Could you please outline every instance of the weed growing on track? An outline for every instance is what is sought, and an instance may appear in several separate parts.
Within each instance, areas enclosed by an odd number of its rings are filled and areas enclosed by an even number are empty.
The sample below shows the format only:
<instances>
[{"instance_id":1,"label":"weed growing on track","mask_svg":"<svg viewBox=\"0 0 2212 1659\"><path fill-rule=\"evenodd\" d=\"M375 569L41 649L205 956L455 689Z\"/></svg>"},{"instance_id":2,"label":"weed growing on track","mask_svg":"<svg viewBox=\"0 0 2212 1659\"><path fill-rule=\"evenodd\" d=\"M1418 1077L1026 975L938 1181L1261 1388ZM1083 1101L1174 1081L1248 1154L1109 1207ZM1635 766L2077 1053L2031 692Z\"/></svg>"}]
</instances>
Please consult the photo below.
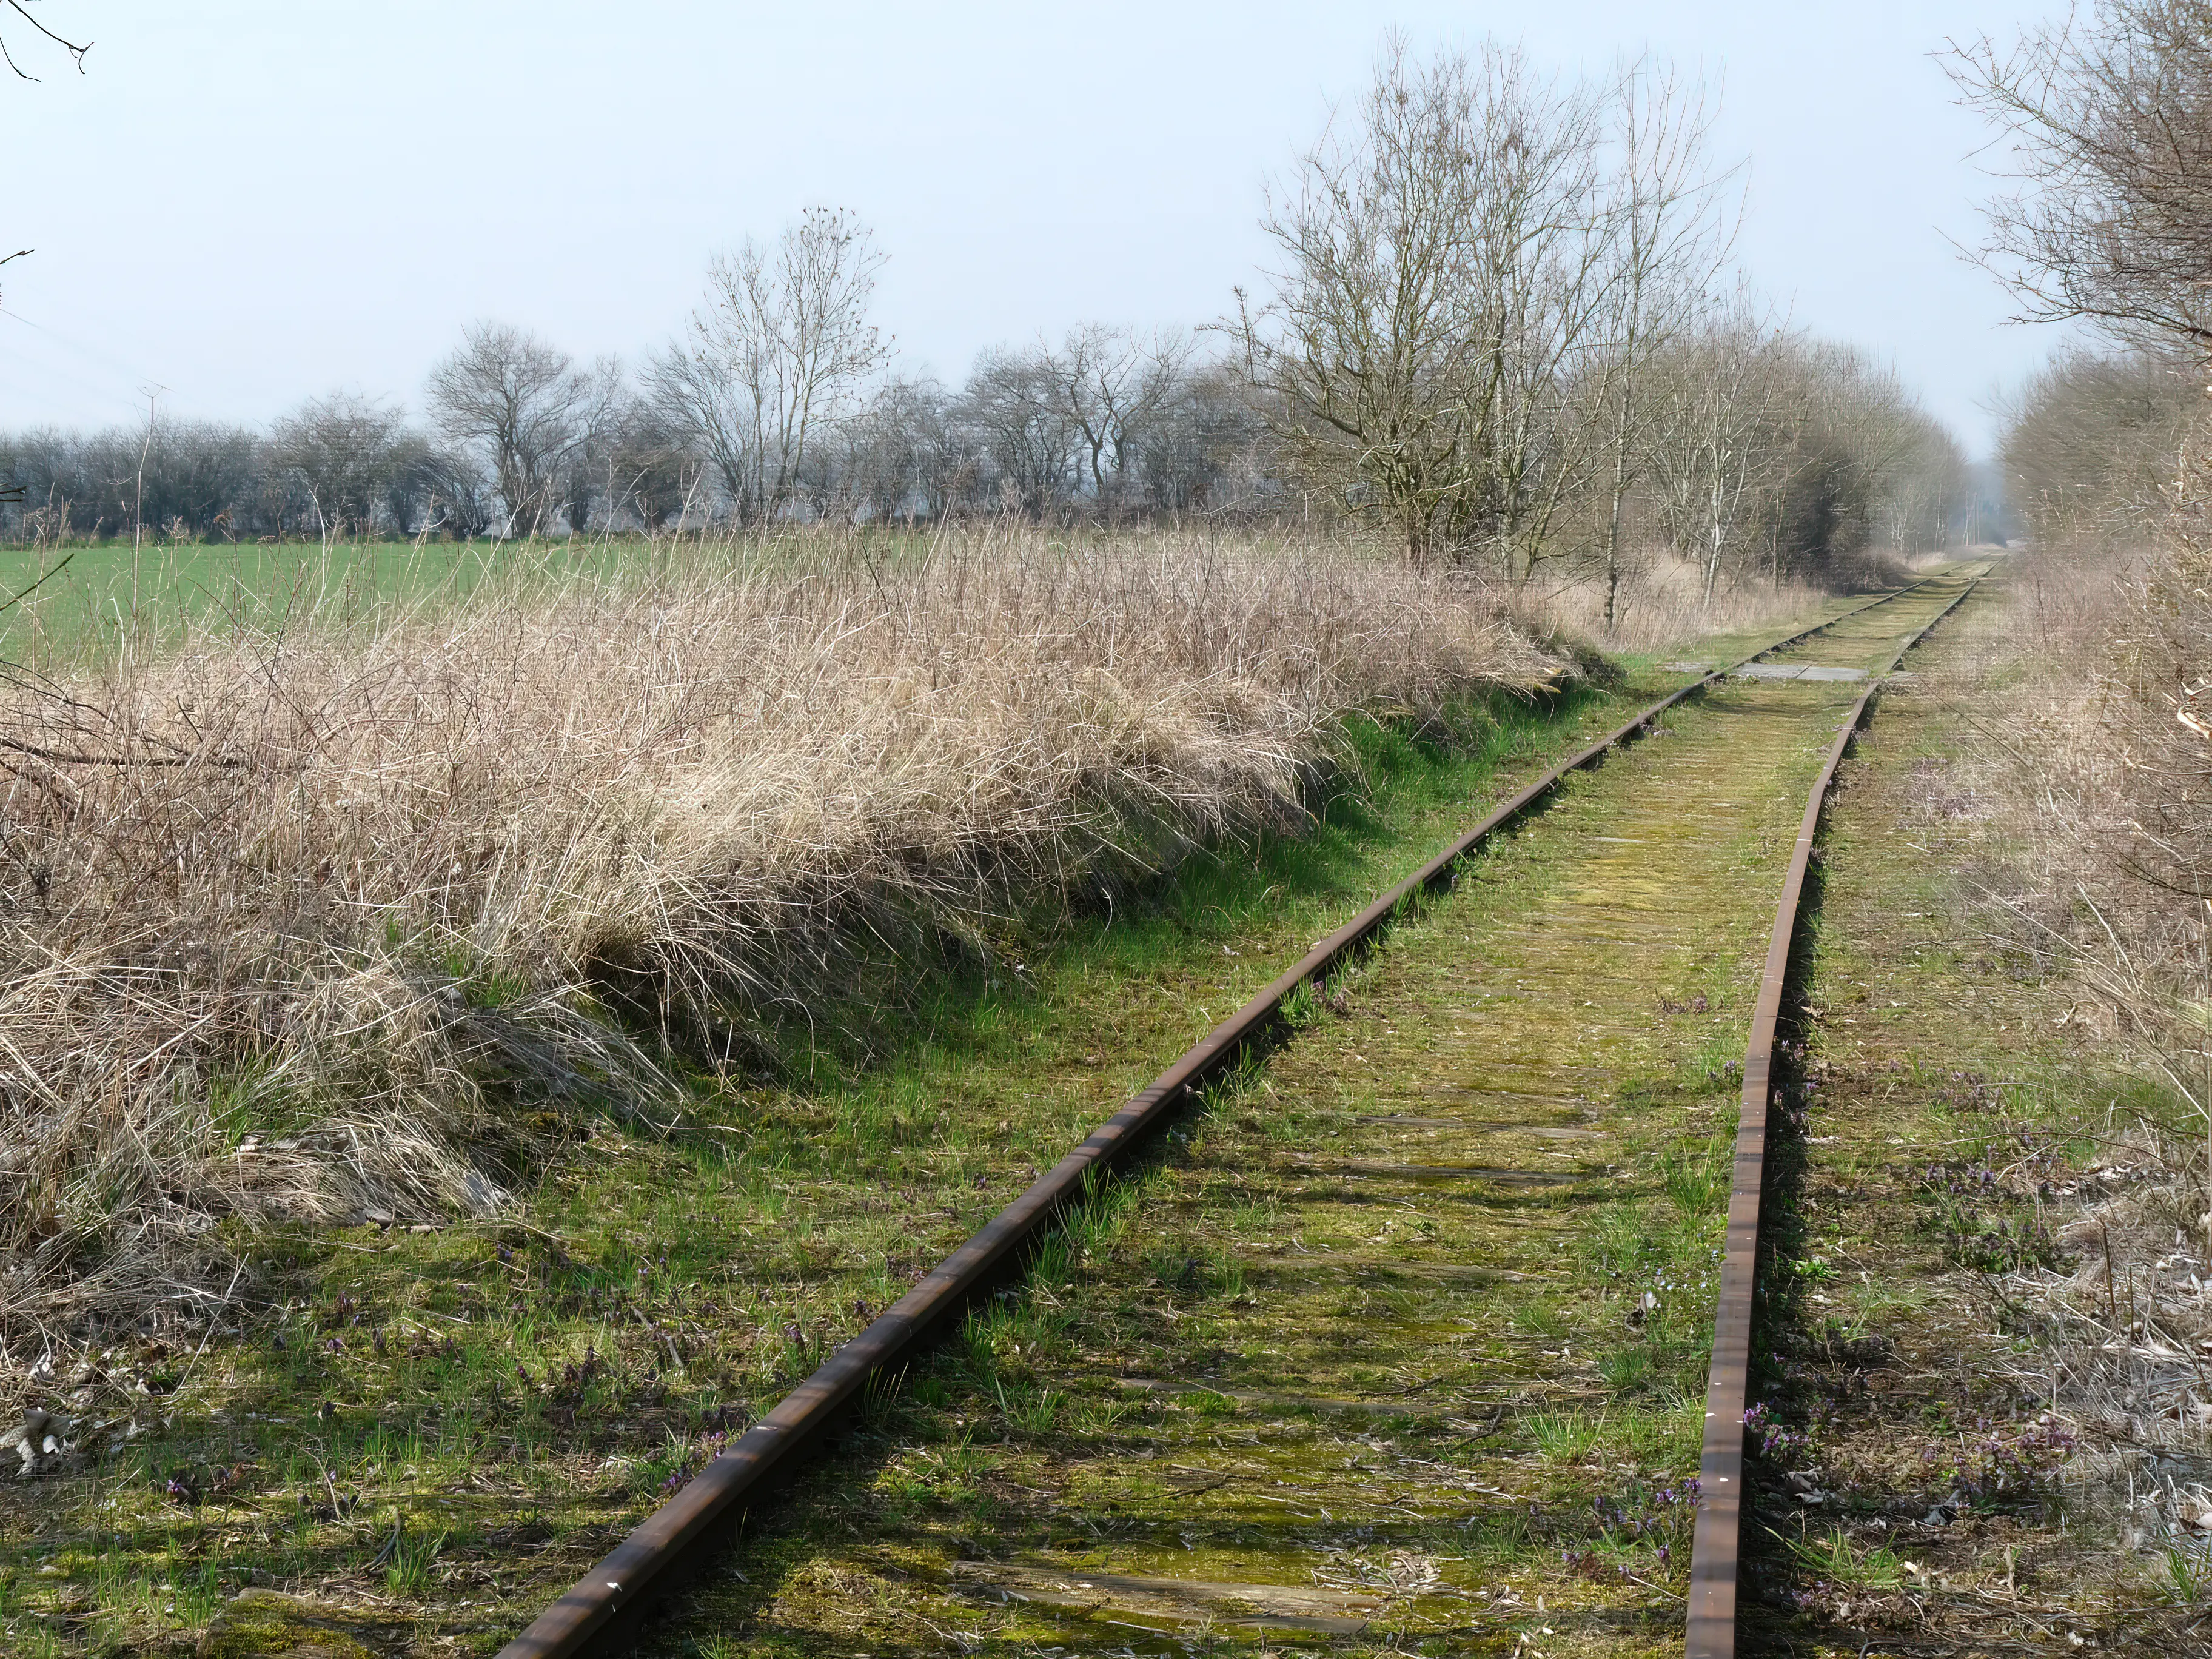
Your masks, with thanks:
<instances>
[{"instance_id":1,"label":"weed growing on track","mask_svg":"<svg viewBox=\"0 0 2212 1659\"><path fill-rule=\"evenodd\" d=\"M1299 1006L1300 1031L1260 1075L1214 1094L1154 1167L1131 1234L1052 1261L1019 1299L988 1311L908 1389L909 1412L746 1542L738 1561L747 1580L710 1586L653 1651L672 1656L710 1631L743 1656L894 1647L905 1630L955 1631L979 1655L1119 1646L1125 1625L1184 1634L1210 1616L1217 1633L1255 1608L1344 1653L1504 1650L1523 1633L1641 1656L1678 1647L1723 1178L1744 1019L1778 869L1818 744L1765 745L1752 809L1678 865L1638 872L1632 893L1708 917L1699 934L1642 951L1653 926L1620 916L1620 953L1589 925L1565 925L1566 942L1596 949L1528 957L1528 918L1600 890L1631 781L1609 770L1573 780L1536 832L1504 836L1456 891L1418 906L1389 948ZM1741 728L1703 707L1684 712L1679 732L1717 772L1741 770ZM1023 1419L1036 1389L1066 1390L1071 1404L1045 1431ZM936 1473L946 1444L975 1459L954 1484ZM1205 1608L1170 1593L1191 1582L1216 1587ZM1352 1601L1293 1601L1285 1588L1308 1585Z\"/></svg>"},{"instance_id":2,"label":"weed growing on track","mask_svg":"<svg viewBox=\"0 0 2212 1659\"><path fill-rule=\"evenodd\" d=\"M1195 854L1165 882L1112 890L1113 909L939 978L894 1029L793 1034L780 1077L692 1075L685 1117L669 1129L588 1117L520 1215L435 1230L283 1224L224 1238L248 1261L256 1303L242 1337L172 1328L121 1341L57 1380L100 1417L139 1431L98 1462L0 1498L0 1586L12 1585L11 1644L60 1627L70 1650L185 1644L219 1600L247 1582L319 1591L310 1613L351 1602L377 1642L446 1640L485 1652L695 1466L1178 1050L1352 908L1413 867L1516 780L1617 716L1613 698L1588 688L1543 703L1458 704L1456 731L1400 720L1349 728L1350 757L1304 836L1263 835L1250 856ZM1143 1311L1206 1345L1218 1312L1256 1305L1251 1245L1286 1225L1282 1182L1236 1183L1205 1136L1234 1119L1240 1148L1320 1145L1350 1124L1344 1109L1284 1112L1261 1085L1192 1121L1176 1146L1200 1183L1134 1191L1073 1236L1066 1278L987 1316L974 1340L878 1408L885 1431L921 1425L916 1457L888 1462L884 1492L905 1494L943 1537L1030 1509L1000 1446L1041 1456L1074 1443L1124 1445L1174 1422L1232 1432L1242 1407L1224 1393L1165 1401L1066 1384L1060 1347L1112 1328L1113 1306L1087 1276L1138 1277ZM1360 1584L1423 1571L1449 1554L1523 1571L1562 1552L1663 1576L1693 1446L1662 1374L1604 1406L1636 1459L1544 1494L1538 1514L1485 1504L1419 1537L1409 1566L1350 1541L1331 1568ZM1528 1450L1510 1419L1478 1413L1443 1434L1413 1416L1346 1426L1343 1456L1365 1457L1376 1436L1407 1455L1463 1456L1462 1436ZM1600 1260L1576 1256L1562 1324L1581 1356L1620 1337L1630 1297ZM1711 1061L1705 1016L1686 1016L1656 1088L1695 1117L1729 1091ZM805 1542L766 1535L756 1577L803 1598L810 1574L836 1570ZM219 1644L263 1624L298 1644L300 1609L252 1599L229 1603ZM1317 1032L1345 1030L1357 985L1334 984L1304 1012ZM833 1531L877 1523L882 1495L832 1497ZM1731 1018L1716 974L1665 987L1680 1000L1709 992L1714 1026ZM1507 908L1528 898L1506 860L1494 890ZM1623 1200L1663 1218L1673 1203L1652 1189ZM1106 1498L1082 1511L1109 1535L1117 1525ZM391 1570L413 1563L415 1593L395 1598ZM1385 1232L1394 1254L1419 1243L1413 1223Z\"/></svg>"}]
</instances>

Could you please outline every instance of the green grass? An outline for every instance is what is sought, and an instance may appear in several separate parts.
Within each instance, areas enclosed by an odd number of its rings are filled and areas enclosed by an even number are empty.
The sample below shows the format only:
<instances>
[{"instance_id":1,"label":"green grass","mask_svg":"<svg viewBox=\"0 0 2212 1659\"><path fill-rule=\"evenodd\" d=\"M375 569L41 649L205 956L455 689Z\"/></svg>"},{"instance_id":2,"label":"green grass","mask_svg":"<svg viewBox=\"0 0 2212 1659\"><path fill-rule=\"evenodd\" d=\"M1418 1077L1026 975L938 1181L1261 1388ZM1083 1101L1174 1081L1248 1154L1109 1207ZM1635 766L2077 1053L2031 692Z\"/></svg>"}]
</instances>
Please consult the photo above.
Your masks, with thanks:
<instances>
[{"instance_id":1,"label":"green grass","mask_svg":"<svg viewBox=\"0 0 2212 1659\"><path fill-rule=\"evenodd\" d=\"M671 1134L602 1122L544 1173L522 1217L423 1233L276 1227L249 1237L247 1335L193 1357L195 1344L126 1343L112 1361L118 1405L163 1387L154 1428L69 1486L9 1493L0 1514L0 1568L27 1606L88 1599L104 1630L138 1633L202 1620L243 1583L337 1580L404 1599L494 1598L522 1611L769 1404L1164 1063L1369 896L1425 860L1480 803L1612 714L1613 699L1584 690L1539 706L1502 699L1464 709L1461 743L1366 725L1348 737L1358 761L1308 834L1193 858L1169 882L1121 896L1110 915L1071 918L1024 956L1023 969L950 974L927 989L895 1030L832 1018L784 1053L784 1079L720 1091L695 1079ZM922 1378L896 1411L921 1410L948 1385L1017 1441L1113 1431L1144 1404L1070 1393L1045 1370L1079 1314L1048 1294L1097 1256L1145 1248L1158 1176L1104 1187L1039 1263L1046 1294L1000 1305L978 1320L944 1379ZM1235 1298L1243 1268L1218 1249L1176 1257L1176 1294ZM970 1455L941 1443L924 1475L940 1496L973 1483ZM106 1560L41 1577L36 1567L58 1547Z\"/></svg>"},{"instance_id":2,"label":"green grass","mask_svg":"<svg viewBox=\"0 0 2212 1659\"><path fill-rule=\"evenodd\" d=\"M668 1133L599 1121L542 1171L517 1216L427 1232L230 1227L250 1253L240 1340L119 1343L99 1410L131 1413L147 1431L72 1482L0 1496L0 1582L14 1585L9 1642L56 1607L88 1607L82 1628L125 1646L199 1620L246 1582L324 1583L400 1598L471 1651L487 1651L641 1515L1183 1048L1377 890L1399 879L1550 758L1584 742L1650 686L1466 705L1451 741L1386 724L1347 732L1348 764L1307 833L1200 854L1163 881L1117 893L1110 913L1041 919L1018 953L950 963L885 1020L858 1000L788 1022L757 1080L728 1087L689 1077ZM1073 1446L1120 1446L1182 1425L1205 1437L1241 1432L1249 1415L1224 1394L1157 1398L1068 1377L1069 1361L1133 1329L1174 1329L1176 1352L1211 1350L1265 1370L1272 1282L1252 1249L1327 1248L1348 1218L1289 1206L1267 1160L1352 1134L1361 1105L1316 1061L1290 1094L1257 1069L1225 1080L1135 1178L1098 1189L1041 1258L1026 1294L990 1305L896 1397L870 1402L866 1476L748 1547L748 1574L789 1586L815 1570L807 1515L872 1522L876 1505L977 1531L1025 1512L1019 1486ZM1683 1445L1665 1429L1698 1352L1692 1302L1623 1339L1615 1272L1688 1277L1702 1261L1711 1218L1693 1214L1708 1130L1688 1121L1728 1092L1686 1068L1677 1043L1656 1055L1628 1163L1686 1145L1678 1182L1639 1176L1600 1205L1593 1235L1617 1243L1556 1252L1557 1286L1524 1293L1535 1340L1571 1340L1632 1453L1672 1476ZM1440 1299L1402 1291L1393 1304L1412 1343L1354 1358L1348 1384L1395 1390L1424 1346L1450 1341L1476 1367L1544 1364L1429 1327ZM1427 1542L1473 1560L1554 1553L1557 1540L1519 1515L1481 1510ZM1504 916L1542 890L1544 860L1516 836L1485 866L1487 914ZM1462 1431L1376 1422L1442 1462ZM1297 1016L1322 1041L1368 1027L1310 998ZM1123 1535L1133 1523L1104 1498L1083 1510L1085 1535ZM1448 970L1394 994L1413 1011L1453 994ZM1414 931L1445 927L1455 897L1410 909ZM1302 1286L1334 1316L1368 1292ZM1383 1249L1445 1247L1405 1221ZM1609 1345L1639 1355L1617 1387L1601 1368ZM1376 980L1364 969L1338 975L1333 994L1370 995ZM1697 969L1723 1018L1720 968Z\"/></svg>"},{"instance_id":3,"label":"green grass","mask_svg":"<svg viewBox=\"0 0 2212 1659\"><path fill-rule=\"evenodd\" d=\"M1686 1216L1707 1217L1729 1193L1734 1168L1734 1136L1728 1133L1717 1134L1702 1146L1672 1147L1662 1152L1656 1161L1662 1185L1669 1200Z\"/></svg>"},{"instance_id":4,"label":"green grass","mask_svg":"<svg viewBox=\"0 0 2212 1659\"><path fill-rule=\"evenodd\" d=\"M0 605L20 593L27 597L0 614L0 654L40 662L112 651L125 638L155 645L175 637L189 622L273 629L311 612L329 620L360 619L402 601L460 598L491 584L617 573L670 555L640 539L605 541L423 542L147 543L135 549L127 539L54 548L0 546Z\"/></svg>"},{"instance_id":5,"label":"green grass","mask_svg":"<svg viewBox=\"0 0 2212 1659\"><path fill-rule=\"evenodd\" d=\"M1585 1461L1613 1431L1605 1411L1589 1413L1578 1411L1536 1413L1523 1419L1523 1425L1534 1447L1547 1461L1563 1464L1578 1464Z\"/></svg>"},{"instance_id":6,"label":"green grass","mask_svg":"<svg viewBox=\"0 0 2212 1659\"><path fill-rule=\"evenodd\" d=\"M1860 1593L1893 1591L1906 1583L1902 1559L1885 1545L1856 1546L1839 1526L1822 1534L1789 1540L1790 1552L1804 1571L1844 1590Z\"/></svg>"},{"instance_id":7,"label":"green grass","mask_svg":"<svg viewBox=\"0 0 2212 1659\"><path fill-rule=\"evenodd\" d=\"M490 544L148 544L136 550L126 540L52 549L0 547L0 603L18 593L29 595L0 617L0 646L16 654L110 647L126 635L158 640L173 635L187 620L235 620L264 627L312 608L364 608L405 596L471 590L507 558L544 556Z\"/></svg>"}]
</instances>

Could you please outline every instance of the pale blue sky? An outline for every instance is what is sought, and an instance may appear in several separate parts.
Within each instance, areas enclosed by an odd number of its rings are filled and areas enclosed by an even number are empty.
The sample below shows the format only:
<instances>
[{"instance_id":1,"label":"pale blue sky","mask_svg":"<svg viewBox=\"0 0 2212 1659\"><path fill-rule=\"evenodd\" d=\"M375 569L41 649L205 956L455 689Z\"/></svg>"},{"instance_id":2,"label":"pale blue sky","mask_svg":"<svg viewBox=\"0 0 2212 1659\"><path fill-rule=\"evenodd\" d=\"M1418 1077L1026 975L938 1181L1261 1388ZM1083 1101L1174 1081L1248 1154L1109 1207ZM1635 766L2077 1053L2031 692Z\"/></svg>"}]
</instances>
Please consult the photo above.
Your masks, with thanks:
<instances>
[{"instance_id":1,"label":"pale blue sky","mask_svg":"<svg viewBox=\"0 0 2212 1659\"><path fill-rule=\"evenodd\" d=\"M526 0L45 0L36 8L56 28L98 41L82 79L50 48L23 52L42 83L0 82L0 137L11 159L0 238L39 251L0 272L0 426L130 419L152 382L174 412L258 421L338 386L416 401L425 370L477 316L527 325L577 353L636 356L664 338L695 300L713 246L777 228L816 200L856 209L890 253L878 309L905 362L957 380L976 348L1089 319L1145 325L1218 316L1265 252L1254 225L1262 184L1364 81L1382 32L1395 25L1418 41L1501 34L1560 67L1595 66L1648 46L1725 81L1720 147L1752 161L1743 261L1799 322L1890 359L1976 450L1987 443L1987 398L2050 350L2051 331L2004 327L2005 299L1945 240L1975 239L1978 130L1929 56L1948 37L2010 32L2039 9L1978 0L1802 4L1547 0L1540 5L1122 0L1112 7Z\"/></svg>"}]
</instances>

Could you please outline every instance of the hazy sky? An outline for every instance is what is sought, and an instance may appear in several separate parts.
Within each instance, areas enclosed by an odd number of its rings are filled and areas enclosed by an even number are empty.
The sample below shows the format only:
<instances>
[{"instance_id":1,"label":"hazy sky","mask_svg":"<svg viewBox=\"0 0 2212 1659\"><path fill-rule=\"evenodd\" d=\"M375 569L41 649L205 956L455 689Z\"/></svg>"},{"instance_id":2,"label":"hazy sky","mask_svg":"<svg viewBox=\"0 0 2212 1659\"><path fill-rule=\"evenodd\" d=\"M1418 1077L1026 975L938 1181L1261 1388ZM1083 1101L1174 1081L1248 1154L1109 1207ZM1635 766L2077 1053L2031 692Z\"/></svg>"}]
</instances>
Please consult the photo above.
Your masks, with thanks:
<instances>
[{"instance_id":1,"label":"hazy sky","mask_svg":"<svg viewBox=\"0 0 2212 1659\"><path fill-rule=\"evenodd\" d=\"M1365 81L1381 35L1395 25L1419 42L1498 33L1561 68L1598 67L1647 46L1723 82L1721 152L1750 158L1748 220L1739 252L1753 278L1804 325L1888 358L1977 451L1987 443L1989 397L2050 350L2051 331L2005 326L2005 298L1946 240L1972 242L1985 179L1968 156L1984 137L1930 56L1950 37L2009 33L2037 11L1982 0L1836 3L1583 0L1462 4L1124 0L1110 6L562 0L44 0L34 9L58 31L96 40L83 76L15 23L4 36L42 82L0 82L0 137L11 158L0 236L38 252L0 271L0 426L131 420L154 384L173 412L257 421L339 386L417 401L426 368L479 316L526 324L577 353L637 356L665 338L696 298L709 250L750 234L772 234L813 201L857 210L889 253L878 313L907 364L957 379L976 349L1086 319L1145 324L1212 319L1266 252L1254 225L1262 185Z\"/></svg>"}]
</instances>

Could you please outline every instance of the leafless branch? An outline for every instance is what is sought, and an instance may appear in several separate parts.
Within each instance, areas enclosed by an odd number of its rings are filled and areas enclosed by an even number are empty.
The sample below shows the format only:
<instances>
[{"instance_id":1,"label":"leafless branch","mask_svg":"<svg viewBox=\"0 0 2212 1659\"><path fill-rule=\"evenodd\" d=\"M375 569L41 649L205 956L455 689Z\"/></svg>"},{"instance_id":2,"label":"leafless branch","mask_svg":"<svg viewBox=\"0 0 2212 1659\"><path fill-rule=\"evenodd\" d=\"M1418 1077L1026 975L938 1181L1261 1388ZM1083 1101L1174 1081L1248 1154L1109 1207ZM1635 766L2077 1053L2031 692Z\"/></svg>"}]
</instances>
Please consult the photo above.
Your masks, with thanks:
<instances>
[{"instance_id":1,"label":"leafless branch","mask_svg":"<svg viewBox=\"0 0 2212 1659\"><path fill-rule=\"evenodd\" d=\"M19 0L0 0L5 6L31 25L37 33L62 47L68 52L80 74L84 73L84 58L94 43L88 41L80 45L70 41L47 27ZM0 58L21 79L35 82L40 77L31 75L17 64L6 46L4 36L0 36Z\"/></svg>"},{"instance_id":2,"label":"leafless branch","mask_svg":"<svg viewBox=\"0 0 2212 1659\"><path fill-rule=\"evenodd\" d=\"M2183 343L2199 353L2212 349L2212 0L2106 0L2091 12L2027 31L2008 47L1984 38L1949 49L1946 67L1967 104L1981 111L2006 141L2017 188L1987 203L1988 239L1975 257L2014 292L2022 322L2087 319L2132 343Z\"/></svg>"}]
</instances>

